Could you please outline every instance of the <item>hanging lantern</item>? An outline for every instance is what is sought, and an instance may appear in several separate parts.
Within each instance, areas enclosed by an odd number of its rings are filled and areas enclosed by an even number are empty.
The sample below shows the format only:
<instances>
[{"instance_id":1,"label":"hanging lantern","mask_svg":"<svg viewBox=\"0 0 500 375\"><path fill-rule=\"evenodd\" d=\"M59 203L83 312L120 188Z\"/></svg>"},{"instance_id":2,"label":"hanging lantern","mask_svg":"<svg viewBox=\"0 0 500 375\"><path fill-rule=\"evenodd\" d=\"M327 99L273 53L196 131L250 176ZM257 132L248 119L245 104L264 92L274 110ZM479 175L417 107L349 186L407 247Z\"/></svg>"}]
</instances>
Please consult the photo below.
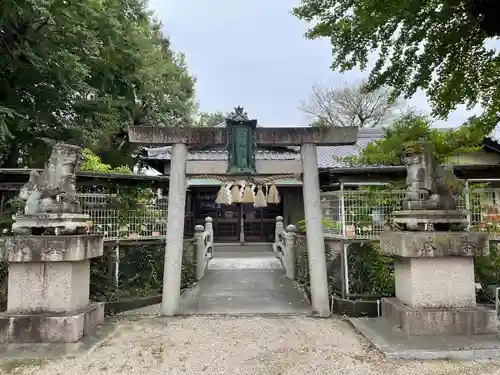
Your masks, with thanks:
<instances>
[{"instance_id":1,"label":"hanging lantern","mask_svg":"<svg viewBox=\"0 0 500 375\"><path fill-rule=\"evenodd\" d=\"M215 201L215 203L222 205L228 205L230 204L228 190L226 184L222 184L222 185L217 195L217 197Z\"/></svg>"},{"instance_id":2,"label":"hanging lantern","mask_svg":"<svg viewBox=\"0 0 500 375\"><path fill-rule=\"evenodd\" d=\"M232 203L240 203L241 199L240 191L239 187L237 183L236 183L232 186L231 191L231 197Z\"/></svg>"},{"instance_id":3,"label":"hanging lantern","mask_svg":"<svg viewBox=\"0 0 500 375\"><path fill-rule=\"evenodd\" d=\"M279 204L280 202L280 196L277 188L274 183L268 189L267 199L267 203L274 204Z\"/></svg>"},{"instance_id":4,"label":"hanging lantern","mask_svg":"<svg viewBox=\"0 0 500 375\"><path fill-rule=\"evenodd\" d=\"M254 207L267 207L266 197L265 196L262 189L262 186L258 186L257 188L257 192L255 196L254 203Z\"/></svg>"}]
</instances>

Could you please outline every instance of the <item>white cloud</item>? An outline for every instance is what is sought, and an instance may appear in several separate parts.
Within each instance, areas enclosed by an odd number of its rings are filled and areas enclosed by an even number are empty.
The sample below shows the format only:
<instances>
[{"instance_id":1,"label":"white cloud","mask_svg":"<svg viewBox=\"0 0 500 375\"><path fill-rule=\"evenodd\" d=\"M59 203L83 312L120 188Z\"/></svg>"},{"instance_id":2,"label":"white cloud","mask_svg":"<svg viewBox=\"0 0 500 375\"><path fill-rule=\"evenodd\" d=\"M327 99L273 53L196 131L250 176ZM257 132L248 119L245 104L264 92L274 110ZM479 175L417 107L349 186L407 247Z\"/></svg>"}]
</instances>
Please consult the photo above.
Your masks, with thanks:
<instances>
[{"instance_id":1,"label":"white cloud","mask_svg":"<svg viewBox=\"0 0 500 375\"><path fill-rule=\"evenodd\" d=\"M185 53L190 71L197 77L197 96L202 110L209 111L221 110L227 112L237 105L242 105L251 117L257 118L262 126L290 126L307 124L307 118L297 108L301 100L306 99L310 93L311 86L320 82L354 82L366 77L368 73L354 70L343 74L330 71L331 57L331 46L328 40L304 40L303 35L308 26L290 14L290 10L297 4L297 0L282 0L278 1L260 0L245 1L221 0L206 1L198 0L150 0L150 6L164 25L166 34L170 36L173 47ZM472 114L460 107L450 115L447 121L437 121L436 126L458 126ZM408 103L428 114L430 109L424 93L419 92Z\"/></svg>"}]
</instances>

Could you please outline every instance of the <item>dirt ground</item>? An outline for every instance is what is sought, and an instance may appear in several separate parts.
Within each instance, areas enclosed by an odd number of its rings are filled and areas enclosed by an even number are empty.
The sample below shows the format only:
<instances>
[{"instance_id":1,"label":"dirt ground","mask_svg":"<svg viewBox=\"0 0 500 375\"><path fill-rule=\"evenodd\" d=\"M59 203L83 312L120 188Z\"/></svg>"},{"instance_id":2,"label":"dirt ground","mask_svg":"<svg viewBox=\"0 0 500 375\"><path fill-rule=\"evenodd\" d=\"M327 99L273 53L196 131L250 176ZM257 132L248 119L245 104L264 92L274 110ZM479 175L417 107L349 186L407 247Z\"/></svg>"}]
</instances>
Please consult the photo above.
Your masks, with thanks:
<instances>
[{"instance_id":1,"label":"dirt ground","mask_svg":"<svg viewBox=\"0 0 500 375\"><path fill-rule=\"evenodd\" d=\"M409 375L446 374L475 375L500 374L500 361L462 362L438 361L389 361L368 346L366 342L356 334L348 323L338 319L316 319L305 317L240 317L236 318L191 316L179 318L147 318L136 320L120 320L118 332L106 342L89 354L73 359L64 359L53 361L34 361L30 363L6 362L0 364L0 374L78 375L117 374L123 375L132 374L222 374L281 375L320 374Z\"/></svg>"}]
</instances>

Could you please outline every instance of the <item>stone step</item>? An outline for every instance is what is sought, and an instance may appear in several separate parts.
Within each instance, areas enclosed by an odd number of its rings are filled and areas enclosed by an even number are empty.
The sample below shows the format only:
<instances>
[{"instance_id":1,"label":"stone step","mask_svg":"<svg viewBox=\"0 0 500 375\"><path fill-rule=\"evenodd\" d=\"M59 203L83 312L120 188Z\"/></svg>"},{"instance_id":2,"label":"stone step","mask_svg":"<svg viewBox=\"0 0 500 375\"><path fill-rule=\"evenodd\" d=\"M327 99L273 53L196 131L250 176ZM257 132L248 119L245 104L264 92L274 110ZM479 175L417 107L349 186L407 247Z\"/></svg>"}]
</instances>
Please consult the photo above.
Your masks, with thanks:
<instances>
[{"instance_id":1,"label":"stone step","mask_svg":"<svg viewBox=\"0 0 500 375\"><path fill-rule=\"evenodd\" d=\"M223 249L225 250L218 249L214 249L213 258L270 258L275 258L275 253L271 251L266 250L245 252L241 251L231 251L231 249Z\"/></svg>"},{"instance_id":2,"label":"stone step","mask_svg":"<svg viewBox=\"0 0 500 375\"><path fill-rule=\"evenodd\" d=\"M243 246L232 244L222 244L214 243L213 256L215 258L271 258L275 257L274 253L272 249L272 244L268 243L258 244L248 244Z\"/></svg>"},{"instance_id":3,"label":"stone step","mask_svg":"<svg viewBox=\"0 0 500 375\"><path fill-rule=\"evenodd\" d=\"M283 269L280 261L271 252L271 256L259 257L215 257L209 260L207 269L218 270L228 270L249 269L272 270Z\"/></svg>"},{"instance_id":4,"label":"stone step","mask_svg":"<svg viewBox=\"0 0 500 375\"><path fill-rule=\"evenodd\" d=\"M214 243L214 248L220 249L226 252L228 248L232 251L250 252L257 251L272 251L272 243L248 243L244 245L237 244L233 243Z\"/></svg>"}]
</instances>

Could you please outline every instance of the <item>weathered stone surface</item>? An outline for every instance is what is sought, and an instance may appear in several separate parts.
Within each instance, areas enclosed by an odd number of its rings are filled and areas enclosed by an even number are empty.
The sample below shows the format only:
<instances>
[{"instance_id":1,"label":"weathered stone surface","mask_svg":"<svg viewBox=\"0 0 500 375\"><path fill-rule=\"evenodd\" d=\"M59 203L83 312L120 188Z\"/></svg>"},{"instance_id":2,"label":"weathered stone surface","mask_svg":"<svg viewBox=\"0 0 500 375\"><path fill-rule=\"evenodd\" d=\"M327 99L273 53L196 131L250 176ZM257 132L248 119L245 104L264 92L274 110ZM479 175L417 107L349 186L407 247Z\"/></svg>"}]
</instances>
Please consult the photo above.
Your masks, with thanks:
<instances>
[{"instance_id":1,"label":"weathered stone surface","mask_svg":"<svg viewBox=\"0 0 500 375\"><path fill-rule=\"evenodd\" d=\"M460 308L476 306L476 299L473 262L474 258L470 257L412 258L397 257L395 261L395 287L396 297L402 302L412 307L421 308Z\"/></svg>"},{"instance_id":2,"label":"weathered stone surface","mask_svg":"<svg viewBox=\"0 0 500 375\"><path fill-rule=\"evenodd\" d=\"M29 181L22 187L19 196L26 201L25 212L26 215L32 215L48 213L80 213L81 209L76 192L76 181L75 172L80 165L83 159L83 151L80 147L67 144L59 143L54 146L49 160L44 170L40 173L34 169L31 173Z\"/></svg>"},{"instance_id":3,"label":"weathered stone surface","mask_svg":"<svg viewBox=\"0 0 500 375\"><path fill-rule=\"evenodd\" d=\"M17 234L26 235L56 235L54 234L62 235L75 234L80 235L85 233L87 229L87 224L90 218L90 216L86 214L66 214L51 214L29 215L18 215L13 217L14 221L12 227L12 231Z\"/></svg>"},{"instance_id":4,"label":"weathered stone surface","mask_svg":"<svg viewBox=\"0 0 500 375\"><path fill-rule=\"evenodd\" d=\"M305 128L255 128L255 139L257 145L273 145L277 146L298 145L305 143L312 143L318 145L350 145L355 144L358 132L358 127L343 127L333 128L329 127ZM198 128L194 127L174 128L147 126L133 126L128 129L128 134L130 142L144 145L171 145L177 143L183 143L191 145L195 147L207 145L214 146L226 146L228 139L227 129L223 128Z\"/></svg>"},{"instance_id":5,"label":"weathered stone surface","mask_svg":"<svg viewBox=\"0 0 500 375\"><path fill-rule=\"evenodd\" d=\"M426 309L412 308L403 304L402 302L395 298L386 298L382 300L382 316L393 326L401 329L407 334L411 336L442 335L442 334L457 335L465 335L491 333L497 332L497 322L495 310L483 307L448 309Z\"/></svg>"},{"instance_id":6,"label":"weathered stone surface","mask_svg":"<svg viewBox=\"0 0 500 375\"><path fill-rule=\"evenodd\" d=\"M470 257L488 254L489 248L488 234L477 232L405 232L387 231L381 233L380 240L380 247L382 252L389 255L393 255L401 257L447 257L451 256L458 257Z\"/></svg>"},{"instance_id":7,"label":"weathered stone surface","mask_svg":"<svg viewBox=\"0 0 500 375\"><path fill-rule=\"evenodd\" d=\"M351 145L356 143L359 128L355 127L308 127L306 128L296 127L294 128L256 128L256 141L257 145L280 146L308 144L323 145Z\"/></svg>"},{"instance_id":8,"label":"weathered stone surface","mask_svg":"<svg viewBox=\"0 0 500 375\"><path fill-rule=\"evenodd\" d=\"M73 343L78 341L92 330L99 324L103 323L104 319L104 303L94 303L81 309L72 312L57 314L53 313L24 315L8 313L0 313L0 344L13 343L37 343L41 342L50 343Z\"/></svg>"},{"instance_id":9,"label":"weathered stone surface","mask_svg":"<svg viewBox=\"0 0 500 375\"><path fill-rule=\"evenodd\" d=\"M74 236L18 236L5 238L5 250L7 259L9 263L20 262L71 262L84 260L102 256L103 254L104 237L95 235L78 235Z\"/></svg>"},{"instance_id":10,"label":"weathered stone surface","mask_svg":"<svg viewBox=\"0 0 500 375\"><path fill-rule=\"evenodd\" d=\"M393 212L393 216L392 225L394 230L403 231L463 231L468 225L468 216L466 211L458 210L407 210L403 211L397 211Z\"/></svg>"},{"instance_id":11,"label":"weathered stone surface","mask_svg":"<svg viewBox=\"0 0 500 375\"><path fill-rule=\"evenodd\" d=\"M9 263L9 271L7 311L13 313L32 313L69 311L85 307L89 302L90 263L89 259L76 262L53 262L47 263L37 262Z\"/></svg>"},{"instance_id":12,"label":"weathered stone surface","mask_svg":"<svg viewBox=\"0 0 500 375\"><path fill-rule=\"evenodd\" d=\"M407 168L406 193L403 202L404 209L409 210L457 210L457 205L456 198L451 190L450 185L459 187L459 184L451 184L451 181L446 181L443 171L434 154L435 150L433 144L427 141L417 141L407 146L405 162ZM449 178L457 178L452 174Z\"/></svg>"}]
</instances>

